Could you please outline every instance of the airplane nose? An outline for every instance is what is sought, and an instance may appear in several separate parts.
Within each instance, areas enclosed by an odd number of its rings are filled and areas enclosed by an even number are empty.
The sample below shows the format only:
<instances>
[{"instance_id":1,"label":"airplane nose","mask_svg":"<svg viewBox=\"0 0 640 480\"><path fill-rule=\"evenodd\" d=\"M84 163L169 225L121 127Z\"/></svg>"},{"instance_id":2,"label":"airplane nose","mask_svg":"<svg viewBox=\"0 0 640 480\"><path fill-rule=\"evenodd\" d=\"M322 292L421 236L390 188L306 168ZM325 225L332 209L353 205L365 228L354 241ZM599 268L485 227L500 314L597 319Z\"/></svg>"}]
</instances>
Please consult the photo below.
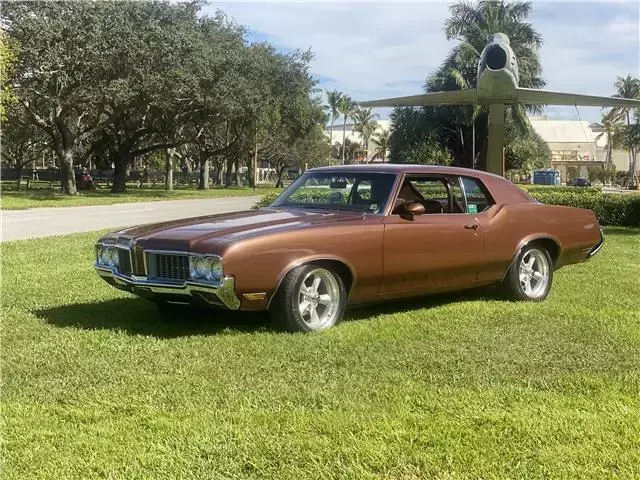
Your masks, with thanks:
<instances>
[{"instance_id":1,"label":"airplane nose","mask_svg":"<svg viewBox=\"0 0 640 480\"><path fill-rule=\"evenodd\" d=\"M506 67L508 58L506 50L500 45L496 44L488 47L485 58L487 67L492 70L500 70Z\"/></svg>"}]
</instances>

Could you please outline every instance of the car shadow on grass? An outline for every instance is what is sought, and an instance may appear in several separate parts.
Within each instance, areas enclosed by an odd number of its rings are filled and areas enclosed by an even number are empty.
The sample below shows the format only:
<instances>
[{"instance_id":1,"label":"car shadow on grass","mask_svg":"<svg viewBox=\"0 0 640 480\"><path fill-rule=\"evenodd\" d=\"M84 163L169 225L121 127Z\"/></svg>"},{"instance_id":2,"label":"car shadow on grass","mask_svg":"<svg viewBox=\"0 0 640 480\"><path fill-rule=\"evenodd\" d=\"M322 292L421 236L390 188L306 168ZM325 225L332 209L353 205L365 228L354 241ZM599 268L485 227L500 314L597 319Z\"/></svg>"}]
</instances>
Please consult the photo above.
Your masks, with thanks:
<instances>
[{"instance_id":1,"label":"car shadow on grass","mask_svg":"<svg viewBox=\"0 0 640 480\"><path fill-rule=\"evenodd\" d=\"M37 310L32 313L52 325L65 328L69 327L86 330L110 330L121 331L130 335L142 335L160 338L172 338L197 335L268 332L280 331L272 323L266 312L241 312L221 310L185 308L169 312L160 312L154 304L143 299L131 298L124 298L101 302L66 305ZM454 293L449 293L388 301L350 307L345 313L344 322L363 321L379 315L400 313L427 308L435 308L442 305L467 301L487 300L491 301L504 300L495 289L483 288Z\"/></svg>"},{"instance_id":2,"label":"car shadow on grass","mask_svg":"<svg viewBox=\"0 0 640 480\"><path fill-rule=\"evenodd\" d=\"M483 300L486 301L503 301L507 300L502 292L498 289L494 287L483 287L456 292L440 293L402 299L397 299L384 301L371 304L365 304L350 307L345 314L344 321L353 321L364 320L374 316L381 315L403 313L415 310L430 308L435 308L449 304Z\"/></svg>"},{"instance_id":3,"label":"car shadow on grass","mask_svg":"<svg viewBox=\"0 0 640 480\"><path fill-rule=\"evenodd\" d=\"M48 323L60 327L68 327L86 330L116 330L132 335L143 335L161 338L172 338L184 336L269 331L274 330L265 312L237 312L220 310L182 309L170 312L160 312L154 304L146 300L133 298L124 298L108 301L58 306L34 311L34 314Z\"/></svg>"}]
</instances>

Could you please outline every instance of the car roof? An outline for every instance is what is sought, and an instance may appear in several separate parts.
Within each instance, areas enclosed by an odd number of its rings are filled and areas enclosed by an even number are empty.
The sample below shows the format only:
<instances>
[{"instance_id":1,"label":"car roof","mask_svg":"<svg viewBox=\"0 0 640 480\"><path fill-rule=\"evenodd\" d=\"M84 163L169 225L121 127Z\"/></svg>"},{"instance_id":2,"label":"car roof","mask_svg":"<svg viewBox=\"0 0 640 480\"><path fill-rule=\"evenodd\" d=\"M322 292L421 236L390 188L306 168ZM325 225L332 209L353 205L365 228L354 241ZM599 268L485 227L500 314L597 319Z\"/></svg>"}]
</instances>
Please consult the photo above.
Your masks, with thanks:
<instances>
[{"instance_id":1,"label":"car roof","mask_svg":"<svg viewBox=\"0 0 640 480\"><path fill-rule=\"evenodd\" d=\"M428 174L431 173L445 173L457 175L470 175L474 176L479 175L485 176L485 175L503 178L493 174L479 170L475 170L466 168L431 165L399 164L385 163L383 164L365 164L347 165L327 166L312 168L307 171L311 172L320 171L345 171L368 172L410 173Z\"/></svg>"},{"instance_id":2,"label":"car roof","mask_svg":"<svg viewBox=\"0 0 640 480\"><path fill-rule=\"evenodd\" d=\"M307 170L307 172L356 172L406 174L438 174L474 177L483 182L497 203L511 203L534 202L535 200L524 191L508 180L498 175L479 170L457 167L430 165L398 164L385 163L381 164L367 164L345 165L318 167Z\"/></svg>"}]
</instances>

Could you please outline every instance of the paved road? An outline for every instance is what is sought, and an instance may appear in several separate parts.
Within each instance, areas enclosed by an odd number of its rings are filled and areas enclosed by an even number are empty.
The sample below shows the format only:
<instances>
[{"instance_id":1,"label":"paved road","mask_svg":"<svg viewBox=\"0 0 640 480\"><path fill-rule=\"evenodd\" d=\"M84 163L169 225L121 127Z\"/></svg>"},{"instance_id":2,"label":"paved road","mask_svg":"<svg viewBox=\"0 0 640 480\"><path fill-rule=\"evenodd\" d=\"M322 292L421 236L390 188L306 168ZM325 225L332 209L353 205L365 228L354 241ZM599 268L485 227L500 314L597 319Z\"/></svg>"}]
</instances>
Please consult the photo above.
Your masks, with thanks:
<instances>
[{"instance_id":1,"label":"paved road","mask_svg":"<svg viewBox=\"0 0 640 480\"><path fill-rule=\"evenodd\" d=\"M203 215L243 210L248 209L258 201L258 195L248 197L233 197L216 199L149 202L79 207L41 208L25 210L7 210L1 212L2 222L2 241L8 241L91 231L100 229L115 228Z\"/></svg>"}]
</instances>

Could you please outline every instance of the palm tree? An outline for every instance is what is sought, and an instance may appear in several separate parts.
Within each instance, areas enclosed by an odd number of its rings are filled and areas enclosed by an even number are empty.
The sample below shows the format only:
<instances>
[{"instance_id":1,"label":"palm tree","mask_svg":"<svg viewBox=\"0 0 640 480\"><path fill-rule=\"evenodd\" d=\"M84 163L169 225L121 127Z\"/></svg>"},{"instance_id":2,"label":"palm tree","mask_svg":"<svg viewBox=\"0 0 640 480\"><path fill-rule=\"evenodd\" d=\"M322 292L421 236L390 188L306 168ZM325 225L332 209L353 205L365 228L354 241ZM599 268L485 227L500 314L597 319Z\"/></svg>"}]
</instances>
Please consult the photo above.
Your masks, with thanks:
<instances>
[{"instance_id":1,"label":"palm tree","mask_svg":"<svg viewBox=\"0 0 640 480\"><path fill-rule=\"evenodd\" d=\"M640 99L640 79L628 75L625 77L618 77L614 85L616 92L613 96L616 97ZM607 115L610 115L612 120L625 121L628 129L631 127L631 114L634 109L631 107L613 107ZM629 174L634 176L635 170L635 158L637 153L633 146L629 144Z\"/></svg>"},{"instance_id":2,"label":"palm tree","mask_svg":"<svg viewBox=\"0 0 640 480\"><path fill-rule=\"evenodd\" d=\"M475 4L464 1L455 4L450 7L451 16L445 22L444 29L447 40L455 39L462 42L455 53L460 57L464 65L471 68L470 80L475 85L477 62L481 52L486 45L488 37L493 34L499 32L505 33L509 37L511 47L518 60L518 64L521 87L532 88L543 88L547 83L539 77L542 70L539 58L538 51L543 43L541 36L526 19L532 14L532 2L524 1L506 2L502 0L482 0ZM470 60L472 65L466 65Z\"/></svg>"},{"instance_id":3,"label":"palm tree","mask_svg":"<svg viewBox=\"0 0 640 480\"><path fill-rule=\"evenodd\" d=\"M348 119L352 118L356 110L356 105L351 98L347 95L343 95L340 101L338 109L340 113L344 117L343 126L342 151L342 159L341 163L344 164L345 162L345 155L346 147L345 149L346 126Z\"/></svg>"},{"instance_id":4,"label":"palm tree","mask_svg":"<svg viewBox=\"0 0 640 480\"><path fill-rule=\"evenodd\" d=\"M490 35L499 32L505 33L510 39L510 45L518 59L520 81L518 86L529 88L543 88L547 83L540 77L542 69L539 58L539 49L542 45L542 36L526 21L532 12L532 2L526 1L481 0L475 4L464 0L450 6L450 17L445 21L444 28L445 35L448 40L457 40L461 43L452 50L436 73L429 78L426 84L426 91L453 90L476 87L478 61ZM485 138L486 124L475 120L486 117L489 110L485 107L473 109L466 107L440 107L430 115L434 117L434 123L446 132L446 146L456 154L458 164L475 163L475 158L468 159L469 148L463 145L471 132L472 150L475 150L476 128L478 129L478 139ZM525 108L521 106L509 107L508 113L513 122L523 134L529 133L530 128ZM531 111L541 111L539 106L526 107Z\"/></svg>"},{"instance_id":5,"label":"palm tree","mask_svg":"<svg viewBox=\"0 0 640 480\"><path fill-rule=\"evenodd\" d=\"M327 93L327 104L326 108L328 109L331 121L330 140L330 146L334 145L333 144L332 140L334 121L340 116L340 106L344 93L334 90Z\"/></svg>"},{"instance_id":6,"label":"palm tree","mask_svg":"<svg viewBox=\"0 0 640 480\"><path fill-rule=\"evenodd\" d=\"M377 119L380 118L378 114L373 112L371 108L364 108L356 107L353 117L354 123L354 130L362 134L365 159L368 157L368 147L370 138L378 127Z\"/></svg>"},{"instance_id":7,"label":"palm tree","mask_svg":"<svg viewBox=\"0 0 640 480\"><path fill-rule=\"evenodd\" d=\"M376 151L381 155L383 163L385 162L388 149L389 148L390 132L389 130L383 130L373 137L374 140L378 146Z\"/></svg>"},{"instance_id":8,"label":"palm tree","mask_svg":"<svg viewBox=\"0 0 640 480\"><path fill-rule=\"evenodd\" d=\"M621 133L619 128L620 124L616 117L610 112L604 115L602 120L603 132L598 135L595 139L599 139L606 135L607 143L607 154L605 164L605 174L606 176L605 181L609 182L613 173L613 162L612 160L613 150L617 148L621 145Z\"/></svg>"}]
</instances>

